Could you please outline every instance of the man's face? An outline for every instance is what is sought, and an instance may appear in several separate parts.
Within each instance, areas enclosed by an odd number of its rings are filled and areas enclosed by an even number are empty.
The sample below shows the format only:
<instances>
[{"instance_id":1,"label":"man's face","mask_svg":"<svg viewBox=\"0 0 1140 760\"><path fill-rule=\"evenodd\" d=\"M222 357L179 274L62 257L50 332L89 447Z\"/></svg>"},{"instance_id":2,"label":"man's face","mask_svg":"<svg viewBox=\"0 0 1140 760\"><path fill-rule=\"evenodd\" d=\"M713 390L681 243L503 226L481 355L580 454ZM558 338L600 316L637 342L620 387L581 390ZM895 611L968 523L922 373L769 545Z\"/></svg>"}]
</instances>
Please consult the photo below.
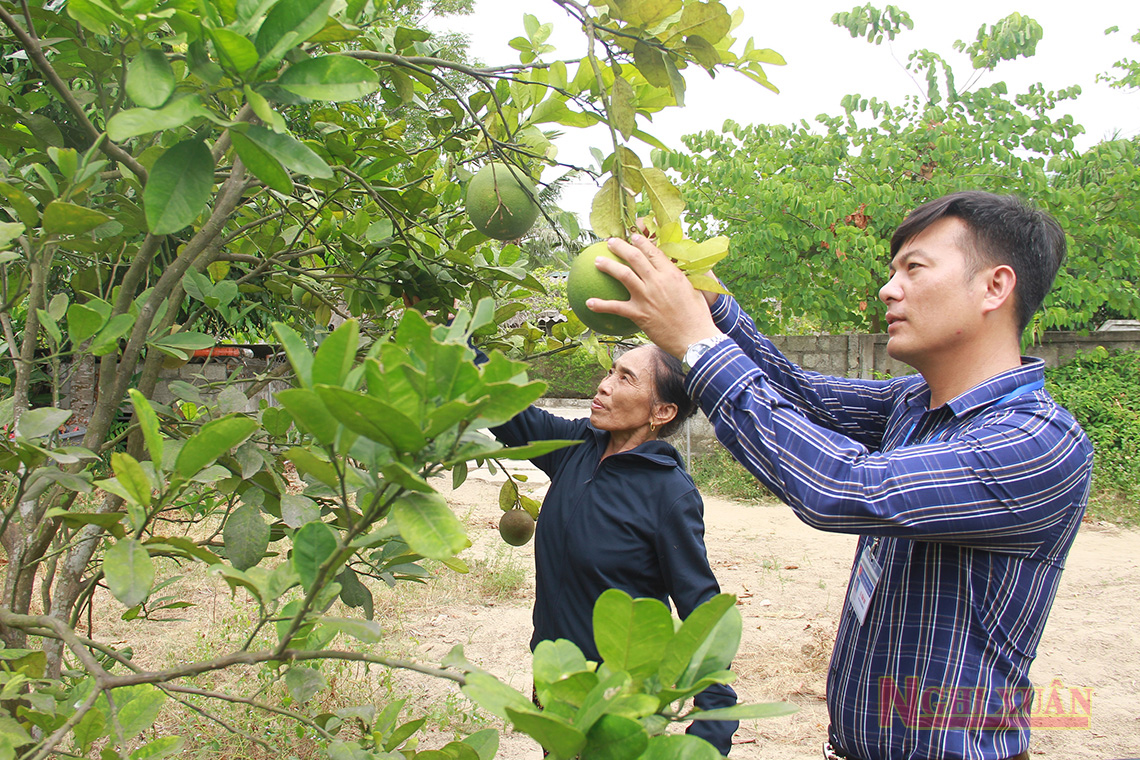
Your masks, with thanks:
<instances>
[{"instance_id":1,"label":"man's face","mask_svg":"<svg viewBox=\"0 0 1140 760\"><path fill-rule=\"evenodd\" d=\"M933 361L952 359L956 349L973 341L982 325L982 303L986 290L985 269L973 274L967 254L962 247L968 228L960 219L949 217L937 221L903 244L891 263L889 281L879 290L879 297L887 306L888 355L921 371Z\"/></svg>"},{"instance_id":2,"label":"man's face","mask_svg":"<svg viewBox=\"0 0 1140 760\"><path fill-rule=\"evenodd\" d=\"M654 399L654 382L653 347L643 346L627 352L616 360L608 374L601 382L591 405L590 422L599 429L614 432L632 432L649 426L651 411Z\"/></svg>"}]
</instances>

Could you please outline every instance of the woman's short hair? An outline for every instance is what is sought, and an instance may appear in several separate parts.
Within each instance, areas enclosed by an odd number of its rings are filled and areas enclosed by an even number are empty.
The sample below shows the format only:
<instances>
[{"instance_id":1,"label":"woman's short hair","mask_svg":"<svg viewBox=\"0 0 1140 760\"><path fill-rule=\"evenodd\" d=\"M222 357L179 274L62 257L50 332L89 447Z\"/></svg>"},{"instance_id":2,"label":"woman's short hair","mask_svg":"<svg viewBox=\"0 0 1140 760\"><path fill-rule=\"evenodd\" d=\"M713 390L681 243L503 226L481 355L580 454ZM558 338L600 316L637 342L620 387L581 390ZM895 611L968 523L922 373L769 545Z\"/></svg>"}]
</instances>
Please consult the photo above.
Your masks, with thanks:
<instances>
[{"instance_id":1,"label":"woman's short hair","mask_svg":"<svg viewBox=\"0 0 1140 760\"><path fill-rule=\"evenodd\" d=\"M697 405L684 389L685 375L681 361L658 347L653 345L655 359L654 370L655 400L659 403L667 403L676 405L677 415L658 430L658 438L665 438L676 432L686 420L696 412Z\"/></svg>"}]
</instances>

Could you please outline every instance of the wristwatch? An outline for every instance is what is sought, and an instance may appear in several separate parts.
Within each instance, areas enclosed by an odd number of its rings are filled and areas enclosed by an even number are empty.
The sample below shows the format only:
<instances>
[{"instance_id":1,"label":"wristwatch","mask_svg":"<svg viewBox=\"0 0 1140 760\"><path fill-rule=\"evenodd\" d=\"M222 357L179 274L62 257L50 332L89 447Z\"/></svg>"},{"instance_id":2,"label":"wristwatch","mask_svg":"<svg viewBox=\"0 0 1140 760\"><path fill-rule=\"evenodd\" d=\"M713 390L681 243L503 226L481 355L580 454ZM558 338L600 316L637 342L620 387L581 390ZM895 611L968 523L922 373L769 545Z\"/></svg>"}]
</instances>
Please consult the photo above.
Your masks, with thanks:
<instances>
[{"instance_id":1,"label":"wristwatch","mask_svg":"<svg viewBox=\"0 0 1140 760\"><path fill-rule=\"evenodd\" d=\"M688 373L699 359L710 349L714 346L728 339L727 335L722 334L717 336L696 341L688 346L683 356L682 363L684 372Z\"/></svg>"}]
</instances>

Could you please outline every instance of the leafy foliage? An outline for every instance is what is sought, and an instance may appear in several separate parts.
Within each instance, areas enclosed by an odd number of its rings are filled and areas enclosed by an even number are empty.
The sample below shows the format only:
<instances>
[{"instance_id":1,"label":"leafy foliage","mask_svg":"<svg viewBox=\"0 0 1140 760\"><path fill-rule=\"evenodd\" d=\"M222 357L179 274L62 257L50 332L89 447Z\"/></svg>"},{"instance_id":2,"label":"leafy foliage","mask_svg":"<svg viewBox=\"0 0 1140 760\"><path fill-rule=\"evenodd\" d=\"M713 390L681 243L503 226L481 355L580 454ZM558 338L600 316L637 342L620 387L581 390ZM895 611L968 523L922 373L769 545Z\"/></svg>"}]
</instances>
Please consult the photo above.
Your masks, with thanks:
<instances>
[{"instance_id":1,"label":"leafy foliage","mask_svg":"<svg viewBox=\"0 0 1140 760\"><path fill-rule=\"evenodd\" d=\"M815 124L745 126L727 122L720 133L708 132L684 137L690 154L654 154L656 165L676 170L682 179L694 231L731 236L734 252L717 271L766 332L781 332L805 316L830 331L881 331L884 306L876 299L889 257L889 237L908 212L923 202L960 189L979 188L1027 197L1055 215L1069 235L1069 257L1033 329L1086 329L1107 319L1140 317L1140 294L1134 274L1140 265L1139 140L1109 140L1081 153L1073 142L1084 130L1056 109L1081 93L1077 87L1051 91L1039 84L1012 96L1002 81L978 88L979 78L1007 60L1032 54L1043 30L1031 19L1014 13L993 26L982 26L975 41L954 46L971 57L975 75L964 84L941 55L922 49L912 54L906 68L927 85L924 97L910 96L900 105L853 93L842 100L843 115L818 117ZM912 25L905 13L866 6L833 17L836 23L876 43Z\"/></svg>"},{"instance_id":2,"label":"leafy foliage","mask_svg":"<svg viewBox=\"0 0 1140 760\"><path fill-rule=\"evenodd\" d=\"M663 227L678 223L681 194L658 169L644 169L628 141L657 142L641 129L655 112L684 102L685 69L734 70L767 86L763 65L783 61L730 35L741 18L714 0L607 0L586 5L556 2L587 35L580 58L548 62L550 26L524 15L519 64L491 68L470 64L454 39L437 40L421 24L422 0L271 0L260 4L178 0L33 2L0 6L0 77L0 347L5 355L0 448L4 505L0 531L7 556L0 607L0 688L9 717L0 720L0 755L89 754L162 758L184 751L184 740L152 730L168 702L191 690L198 699L231 701L287 718L315 738L331 758L416 754L421 719L401 720L399 703L321 714L316 696L330 687L319 663L336 659L414 669L467 686L482 679L458 660L442 668L333 647L338 638L373 646L386 635L374 618L376 590L428 578L425 558L463 574L466 531L429 478L447 472L461 484L471 463L538 456L562 441L506 450L477 430L510 418L543 392L509 357L597 342L573 319L550 338L530 324L502 330L526 294L542 290L517 245L499 245L473 229L460 201L474 167L497 159L535 177L556 164L549 129L608 124L612 140L594 232L622 231L633 224L625 200L640 195ZM187 604L166 592L178 564L202 566L251 602L250 627L234 650L157 672L133 661L130 646L113 646L76 630L105 585L129 622ZM287 361L249 385L170 383L174 404L154 401L159 374L224 339L276 339ZM659 701L639 718L598 706L608 757L637 757L677 713ZM240 665L260 667L260 680L290 696L283 706L188 685L186 681ZM498 738L481 732L431 752L430 757L489 760ZM527 698L493 689L491 698L518 708L516 728L538 735L557 720L534 712ZM643 709L658 686L630 678L624 692ZM701 651L730 659L733 637L720 629ZM257 406L249 398L275 379L292 386ZM469 341L493 354L480 369L472 365ZM670 740L668 756L702 751ZM462 12L470 2L455 0L432 7ZM545 204L548 227L557 226L558 209ZM330 611L337 599L354 613L342 617ZM287 474L295 471L304 488L292 492Z\"/></svg>"},{"instance_id":3,"label":"leafy foliage","mask_svg":"<svg viewBox=\"0 0 1140 760\"><path fill-rule=\"evenodd\" d=\"M1046 370L1047 388L1057 401L1074 415L1094 445L1094 488L1101 502L1116 494L1133 506L1125 522L1136 523L1135 505L1140 499L1140 458L1136 453L1140 448L1140 412L1135 402L1140 392L1140 355L1130 352L1111 354L1102 347L1083 353L1067 364Z\"/></svg>"}]
</instances>

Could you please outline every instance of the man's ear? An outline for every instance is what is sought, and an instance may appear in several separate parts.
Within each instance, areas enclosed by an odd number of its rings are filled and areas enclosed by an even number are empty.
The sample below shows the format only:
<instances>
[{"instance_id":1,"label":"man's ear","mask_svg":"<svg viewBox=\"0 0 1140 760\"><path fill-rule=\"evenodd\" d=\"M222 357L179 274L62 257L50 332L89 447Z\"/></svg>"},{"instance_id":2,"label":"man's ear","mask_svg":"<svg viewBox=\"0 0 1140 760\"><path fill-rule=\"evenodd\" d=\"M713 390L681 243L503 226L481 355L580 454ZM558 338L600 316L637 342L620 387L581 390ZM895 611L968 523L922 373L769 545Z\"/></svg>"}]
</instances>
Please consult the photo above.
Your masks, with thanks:
<instances>
[{"instance_id":1,"label":"man's ear","mask_svg":"<svg viewBox=\"0 0 1140 760\"><path fill-rule=\"evenodd\" d=\"M1011 266L1003 264L992 268L985 275L987 279L985 283L986 288L983 301L983 312L987 313L999 309L1008 304L1011 308L1014 307L1014 292L1016 284L1016 274Z\"/></svg>"}]
</instances>

